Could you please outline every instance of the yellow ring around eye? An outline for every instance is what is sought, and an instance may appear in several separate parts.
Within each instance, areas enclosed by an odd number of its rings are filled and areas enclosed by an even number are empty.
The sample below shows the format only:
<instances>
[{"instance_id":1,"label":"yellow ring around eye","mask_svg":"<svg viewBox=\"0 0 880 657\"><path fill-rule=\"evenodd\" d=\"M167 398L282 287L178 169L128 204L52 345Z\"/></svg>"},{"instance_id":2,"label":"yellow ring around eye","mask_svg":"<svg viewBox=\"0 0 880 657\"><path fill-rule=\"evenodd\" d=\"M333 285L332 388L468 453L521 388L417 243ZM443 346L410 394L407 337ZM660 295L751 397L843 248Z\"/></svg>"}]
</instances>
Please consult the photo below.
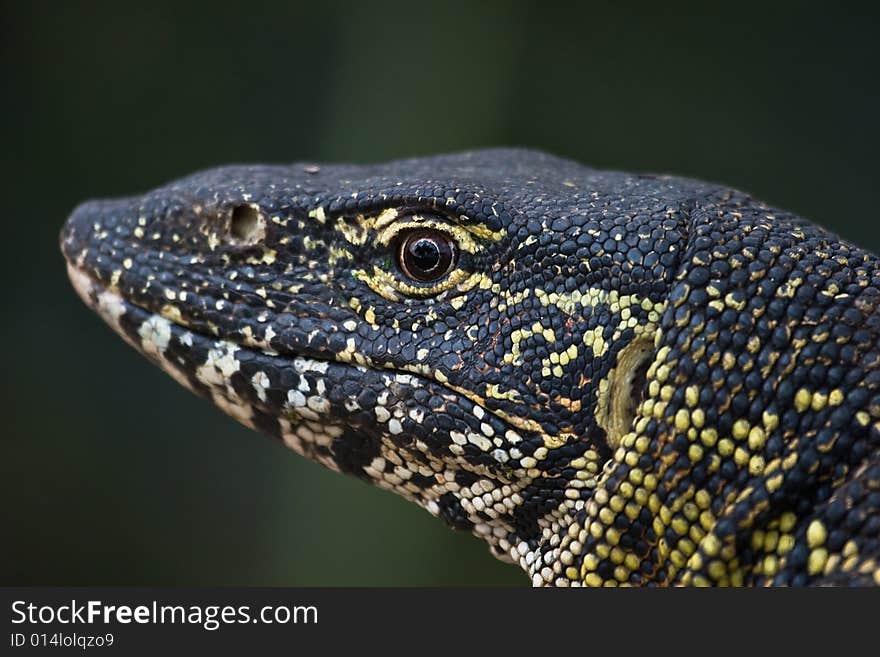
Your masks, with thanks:
<instances>
[{"instance_id":1,"label":"yellow ring around eye","mask_svg":"<svg viewBox=\"0 0 880 657\"><path fill-rule=\"evenodd\" d=\"M378 233L375 239L376 244L387 246L394 240L397 235L403 231L418 229L432 229L446 234L456 241L457 247L461 251L474 254L484 250L484 246L476 240L471 232L464 228L430 218L423 218L418 215L412 215L411 219L392 223Z\"/></svg>"},{"instance_id":2,"label":"yellow ring around eye","mask_svg":"<svg viewBox=\"0 0 880 657\"><path fill-rule=\"evenodd\" d=\"M357 270L353 273L355 277L368 285L374 292L391 301L399 301L406 297L413 298L426 299L439 296L445 292L451 292L456 295L465 293L477 285L486 277L482 274L471 273L460 269L454 269L440 282L431 286L415 286L402 281L395 273L383 270L374 265L372 273L365 270Z\"/></svg>"},{"instance_id":3,"label":"yellow ring around eye","mask_svg":"<svg viewBox=\"0 0 880 657\"><path fill-rule=\"evenodd\" d=\"M436 297L441 301L447 298L460 297L478 285L487 289L492 283L483 273L469 272L456 267L434 285L413 285L402 279L398 272L384 270L374 265L371 272L363 269L352 272L355 277L369 286L374 292L391 301L401 301L408 298L429 300ZM498 241L503 235L502 231L493 232L480 225L463 227L437 218L416 213L401 215L392 208L371 220L370 226L377 230L373 243L380 246L390 247L401 232L416 229L430 229L445 233L455 240L458 251L470 254L477 254L485 250L484 240Z\"/></svg>"}]
</instances>

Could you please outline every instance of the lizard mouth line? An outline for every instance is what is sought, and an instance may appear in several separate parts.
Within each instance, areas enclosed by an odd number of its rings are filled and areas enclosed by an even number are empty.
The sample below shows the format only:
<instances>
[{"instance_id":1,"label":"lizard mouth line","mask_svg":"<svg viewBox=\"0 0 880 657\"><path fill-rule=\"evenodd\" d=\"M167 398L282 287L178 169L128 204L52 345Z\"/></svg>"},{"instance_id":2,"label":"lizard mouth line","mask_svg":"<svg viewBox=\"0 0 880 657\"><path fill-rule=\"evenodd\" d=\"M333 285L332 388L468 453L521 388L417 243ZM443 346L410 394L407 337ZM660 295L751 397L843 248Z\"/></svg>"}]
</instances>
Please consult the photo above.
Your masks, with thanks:
<instances>
[{"instance_id":1,"label":"lizard mouth line","mask_svg":"<svg viewBox=\"0 0 880 657\"><path fill-rule=\"evenodd\" d=\"M153 309L128 299L106 283L97 279L76 265L68 261L67 268L69 278L78 295L88 307L94 310L133 347L139 351L144 352L144 345L139 343L129 332L119 325L120 317L125 313L137 312L145 320L156 323L165 322L177 332L194 336L205 342L228 345L234 348L287 364L294 363L298 361L331 364L363 371L372 370L405 375L438 385L442 384L410 372L389 368L374 368L367 364L363 365L334 358L323 358L311 355L306 356L295 353L282 353L220 335L212 335L193 328L184 323L170 319Z\"/></svg>"},{"instance_id":2,"label":"lizard mouth line","mask_svg":"<svg viewBox=\"0 0 880 657\"><path fill-rule=\"evenodd\" d=\"M362 381L378 376L389 389L427 389L436 391L460 405L470 406L472 415L492 422L496 435L513 437L514 443L522 439L516 426L483 405L468 392L413 372L388 368L377 368L339 360L287 354L264 350L219 336L207 335L174 321L129 300L73 263L67 262L68 275L74 288L86 305L96 311L103 320L132 347L150 359L179 383L196 394L208 397L222 410L250 428L267 433L264 427L252 421L255 414L283 414L293 408L298 419L304 418L312 423L312 431L317 430L316 422L343 422L345 415L337 409L331 415L325 392L332 385L330 369L341 379L341 372L347 372L345 379ZM261 377L284 379L283 370L293 370L301 376L300 389L285 391L286 398L279 399L261 389ZM256 393L242 396L243 391L230 385L230 377L247 369L234 356L240 352L247 354L249 380ZM251 376L250 369L262 369ZM306 387L306 375L312 380Z\"/></svg>"}]
</instances>

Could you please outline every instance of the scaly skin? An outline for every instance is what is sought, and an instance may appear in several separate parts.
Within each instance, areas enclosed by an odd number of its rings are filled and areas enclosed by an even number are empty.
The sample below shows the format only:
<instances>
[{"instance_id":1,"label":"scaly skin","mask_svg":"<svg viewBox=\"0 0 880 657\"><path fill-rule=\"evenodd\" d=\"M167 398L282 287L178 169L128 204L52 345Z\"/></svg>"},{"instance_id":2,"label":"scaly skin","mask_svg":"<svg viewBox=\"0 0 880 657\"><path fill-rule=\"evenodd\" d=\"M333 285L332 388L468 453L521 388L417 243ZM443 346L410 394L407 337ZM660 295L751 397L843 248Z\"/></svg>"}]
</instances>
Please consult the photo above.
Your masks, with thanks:
<instances>
[{"instance_id":1,"label":"scaly skin","mask_svg":"<svg viewBox=\"0 0 880 657\"><path fill-rule=\"evenodd\" d=\"M199 173L139 197L83 204L72 214L60 237L72 280L81 297L131 344L183 384L241 422L282 441L307 458L396 492L451 524L486 539L494 554L522 565L536 585L693 584L880 584L880 346L880 264L874 256L811 224L728 188L685 179L597 171L534 151L491 150L365 166L235 166ZM459 253L449 272L423 283L403 271L399 248L421 229Z\"/></svg>"}]
</instances>

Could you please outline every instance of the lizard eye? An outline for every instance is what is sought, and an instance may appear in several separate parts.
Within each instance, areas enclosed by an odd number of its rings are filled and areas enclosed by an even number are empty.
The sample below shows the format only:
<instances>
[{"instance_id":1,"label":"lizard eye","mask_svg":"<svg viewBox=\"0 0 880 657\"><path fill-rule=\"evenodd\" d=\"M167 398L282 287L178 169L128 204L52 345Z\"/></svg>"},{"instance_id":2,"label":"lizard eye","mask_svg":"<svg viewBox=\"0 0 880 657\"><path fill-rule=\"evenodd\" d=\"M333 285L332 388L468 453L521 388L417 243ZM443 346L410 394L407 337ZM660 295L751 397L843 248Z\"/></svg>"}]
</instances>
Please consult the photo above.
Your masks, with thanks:
<instances>
[{"instance_id":1,"label":"lizard eye","mask_svg":"<svg viewBox=\"0 0 880 657\"><path fill-rule=\"evenodd\" d=\"M400 238L397 256L399 269L408 277L419 282L426 283L435 281L446 275L452 268L457 258L458 251L456 242L450 236L439 230L425 229L415 229L403 233Z\"/></svg>"}]
</instances>

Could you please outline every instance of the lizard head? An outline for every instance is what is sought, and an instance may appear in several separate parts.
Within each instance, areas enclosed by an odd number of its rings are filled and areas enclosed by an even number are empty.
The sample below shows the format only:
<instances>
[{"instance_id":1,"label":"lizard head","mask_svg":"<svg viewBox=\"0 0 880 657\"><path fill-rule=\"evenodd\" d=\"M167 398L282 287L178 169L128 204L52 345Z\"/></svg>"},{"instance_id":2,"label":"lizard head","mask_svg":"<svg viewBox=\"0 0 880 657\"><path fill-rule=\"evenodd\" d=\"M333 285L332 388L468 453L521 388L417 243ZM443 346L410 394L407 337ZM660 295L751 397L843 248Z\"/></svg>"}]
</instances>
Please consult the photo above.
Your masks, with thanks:
<instances>
[{"instance_id":1,"label":"lizard head","mask_svg":"<svg viewBox=\"0 0 880 657\"><path fill-rule=\"evenodd\" d=\"M595 171L539 152L492 150L370 166L233 166L204 171L138 197L82 204L62 230L61 242L71 279L82 299L131 344L179 381L242 423L281 440L301 455L405 496L452 525L484 537L496 554L534 567L535 545L552 540L589 500L605 465L631 424L642 395L659 325L685 237L687 181Z\"/></svg>"}]
</instances>

